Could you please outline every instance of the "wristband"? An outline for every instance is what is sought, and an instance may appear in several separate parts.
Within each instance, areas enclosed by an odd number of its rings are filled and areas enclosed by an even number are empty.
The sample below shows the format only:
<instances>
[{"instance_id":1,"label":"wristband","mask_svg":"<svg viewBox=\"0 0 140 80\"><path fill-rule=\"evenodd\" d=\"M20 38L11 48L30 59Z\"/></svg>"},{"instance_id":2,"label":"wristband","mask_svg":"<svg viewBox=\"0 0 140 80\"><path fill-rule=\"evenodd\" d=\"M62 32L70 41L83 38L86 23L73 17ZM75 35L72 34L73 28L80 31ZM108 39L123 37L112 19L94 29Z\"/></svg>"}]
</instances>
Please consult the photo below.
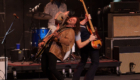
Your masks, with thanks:
<instances>
[{"instance_id":1,"label":"wristband","mask_svg":"<svg viewBox=\"0 0 140 80\"><path fill-rule=\"evenodd\" d=\"M89 41L90 43L90 38Z\"/></svg>"}]
</instances>

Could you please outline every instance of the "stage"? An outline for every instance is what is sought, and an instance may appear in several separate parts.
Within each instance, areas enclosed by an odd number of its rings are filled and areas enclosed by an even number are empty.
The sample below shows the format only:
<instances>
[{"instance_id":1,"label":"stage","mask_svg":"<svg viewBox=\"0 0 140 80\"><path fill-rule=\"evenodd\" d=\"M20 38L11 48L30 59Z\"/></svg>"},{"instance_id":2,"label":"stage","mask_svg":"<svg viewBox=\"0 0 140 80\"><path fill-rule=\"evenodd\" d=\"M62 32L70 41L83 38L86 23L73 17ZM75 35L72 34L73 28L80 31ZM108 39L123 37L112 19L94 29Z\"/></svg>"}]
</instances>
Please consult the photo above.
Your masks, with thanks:
<instances>
[{"instance_id":1,"label":"stage","mask_svg":"<svg viewBox=\"0 0 140 80\"><path fill-rule=\"evenodd\" d=\"M18 72L27 71L38 71L42 72L41 69L41 63L33 63L32 61L18 62L14 62L8 61L8 73L13 73L14 79L16 79L16 74L17 76ZM57 66L56 68L60 71L62 71L62 73L66 78L65 71L68 71L70 77L71 76L72 78L73 72L71 72L75 69L78 64L79 60L70 60L72 61L59 62L58 61ZM102 59L98 62L100 62L99 65L100 68L115 67L116 67L116 74L119 75L120 75L119 66L120 68L121 63L120 61L108 59ZM88 60L87 64L85 65L85 69L89 69L87 68L89 67L91 62Z\"/></svg>"},{"instance_id":2,"label":"stage","mask_svg":"<svg viewBox=\"0 0 140 80\"><path fill-rule=\"evenodd\" d=\"M95 79L93 80L140 80L140 74L132 74L130 75L123 75L119 76L111 75L95 75ZM19 79L22 80L49 80L46 78L34 78L32 79ZM84 80L84 76L82 76L81 75L80 80ZM63 80L72 80L72 78L66 78Z\"/></svg>"}]
</instances>

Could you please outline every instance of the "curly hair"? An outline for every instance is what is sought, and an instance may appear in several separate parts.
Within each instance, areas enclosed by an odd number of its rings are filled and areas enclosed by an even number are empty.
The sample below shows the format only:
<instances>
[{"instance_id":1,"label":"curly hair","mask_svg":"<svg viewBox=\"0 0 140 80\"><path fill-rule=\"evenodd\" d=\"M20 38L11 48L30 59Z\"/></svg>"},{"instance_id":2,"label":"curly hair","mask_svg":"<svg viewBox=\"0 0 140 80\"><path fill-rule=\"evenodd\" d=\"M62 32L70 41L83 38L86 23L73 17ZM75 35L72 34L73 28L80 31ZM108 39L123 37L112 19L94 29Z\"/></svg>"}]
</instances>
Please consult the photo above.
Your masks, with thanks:
<instances>
[{"instance_id":1,"label":"curly hair","mask_svg":"<svg viewBox=\"0 0 140 80\"><path fill-rule=\"evenodd\" d=\"M76 35L77 35L80 30L80 19L78 17L74 17L78 20L77 21L75 25L77 27L73 27L74 30Z\"/></svg>"},{"instance_id":2,"label":"curly hair","mask_svg":"<svg viewBox=\"0 0 140 80\"><path fill-rule=\"evenodd\" d=\"M75 27L73 27L73 30L74 30L76 35L78 34L79 31L80 31L80 19L78 17L75 17L77 19L77 22L76 22ZM72 18L72 17L67 17L67 19L65 21L63 25L67 25L68 24L67 21L69 18ZM74 16L73 16L74 17Z\"/></svg>"}]
</instances>

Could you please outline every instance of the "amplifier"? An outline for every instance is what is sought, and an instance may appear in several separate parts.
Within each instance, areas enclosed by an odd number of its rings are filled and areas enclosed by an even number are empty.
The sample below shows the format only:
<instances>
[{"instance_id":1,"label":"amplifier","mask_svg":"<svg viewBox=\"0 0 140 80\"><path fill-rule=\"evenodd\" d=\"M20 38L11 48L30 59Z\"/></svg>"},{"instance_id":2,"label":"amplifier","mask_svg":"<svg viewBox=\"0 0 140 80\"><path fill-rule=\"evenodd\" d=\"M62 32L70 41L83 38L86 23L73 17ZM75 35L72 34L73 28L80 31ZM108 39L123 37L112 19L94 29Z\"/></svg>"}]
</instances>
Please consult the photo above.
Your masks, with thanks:
<instances>
[{"instance_id":1,"label":"amplifier","mask_svg":"<svg viewBox=\"0 0 140 80\"><path fill-rule=\"evenodd\" d=\"M0 80L4 80L7 79L7 74L8 62L8 58L6 56L6 67L5 66L5 57L0 57ZM5 71L5 67L6 69ZM5 75L6 73L6 77Z\"/></svg>"},{"instance_id":2,"label":"amplifier","mask_svg":"<svg viewBox=\"0 0 140 80\"><path fill-rule=\"evenodd\" d=\"M140 46L129 46L121 47L115 46L113 49L113 59L115 59L122 62L120 68L120 72L123 73L140 73L140 66L139 61L140 63L140 57L139 59L140 55Z\"/></svg>"},{"instance_id":3,"label":"amplifier","mask_svg":"<svg viewBox=\"0 0 140 80\"><path fill-rule=\"evenodd\" d=\"M106 38L105 41L105 52L106 56L112 59L113 59L113 47L116 46L122 47L131 46L140 46L140 37L134 37L132 38Z\"/></svg>"},{"instance_id":4,"label":"amplifier","mask_svg":"<svg viewBox=\"0 0 140 80\"><path fill-rule=\"evenodd\" d=\"M123 2L111 2L111 7L110 11L113 12L126 12L124 13L129 12L139 12L140 10L140 3L136 1L127 1Z\"/></svg>"},{"instance_id":5,"label":"amplifier","mask_svg":"<svg viewBox=\"0 0 140 80\"><path fill-rule=\"evenodd\" d=\"M112 38L115 37L136 37L140 36L140 14L139 13L135 14L126 13L120 14L114 14L110 13L109 15L108 13L108 37Z\"/></svg>"}]
</instances>

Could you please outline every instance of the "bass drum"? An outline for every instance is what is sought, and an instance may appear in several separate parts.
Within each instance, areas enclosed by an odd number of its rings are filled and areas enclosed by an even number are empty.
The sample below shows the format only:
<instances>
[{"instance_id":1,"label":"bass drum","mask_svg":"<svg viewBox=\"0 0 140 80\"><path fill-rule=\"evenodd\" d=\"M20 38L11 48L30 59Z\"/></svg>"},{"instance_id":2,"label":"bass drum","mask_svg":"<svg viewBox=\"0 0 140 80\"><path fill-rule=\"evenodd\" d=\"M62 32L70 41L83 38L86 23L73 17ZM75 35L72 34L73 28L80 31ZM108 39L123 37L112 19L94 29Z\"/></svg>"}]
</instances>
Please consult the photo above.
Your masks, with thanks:
<instances>
[{"instance_id":1,"label":"bass drum","mask_svg":"<svg viewBox=\"0 0 140 80\"><path fill-rule=\"evenodd\" d=\"M32 29L32 46L34 47L38 47L38 43L46 36L49 30L48 28L42 27L39 29L36 28Z\"/></svg>"}]
</instances>

